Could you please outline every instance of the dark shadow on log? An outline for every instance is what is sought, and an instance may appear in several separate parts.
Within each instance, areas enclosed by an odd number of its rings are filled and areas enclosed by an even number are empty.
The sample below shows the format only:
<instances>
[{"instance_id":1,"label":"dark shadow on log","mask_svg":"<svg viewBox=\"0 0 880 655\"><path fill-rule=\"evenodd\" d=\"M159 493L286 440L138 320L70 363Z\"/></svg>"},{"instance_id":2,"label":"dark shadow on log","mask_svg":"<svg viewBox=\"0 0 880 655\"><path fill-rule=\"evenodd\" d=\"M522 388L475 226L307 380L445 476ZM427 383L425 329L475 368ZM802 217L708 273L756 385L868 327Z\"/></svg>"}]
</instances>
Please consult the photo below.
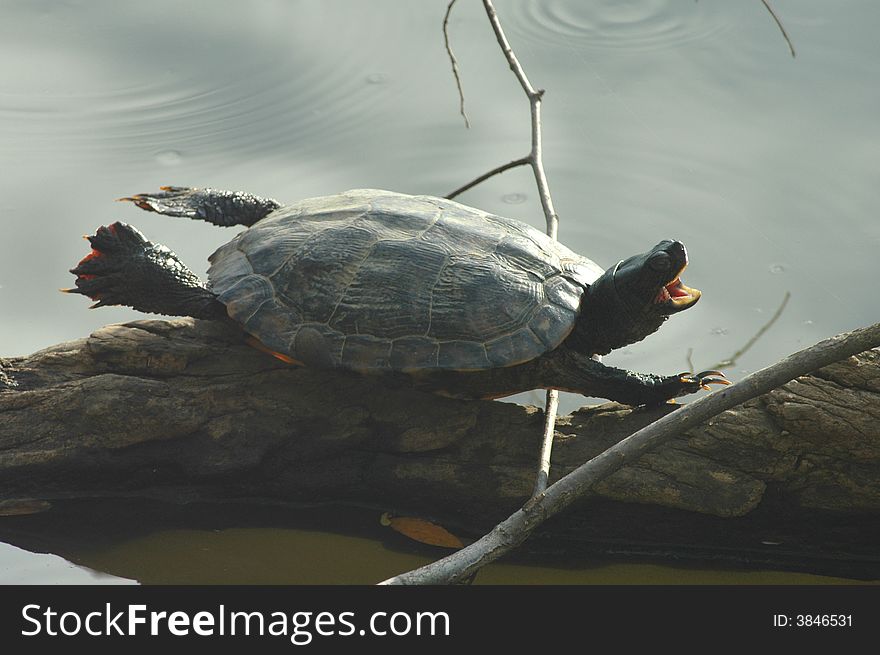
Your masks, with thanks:
<instances>
[{"instance_id":1,"label":"dark shadow on log","mask_svg":"<svg viewBox=\"0 0 880 655\"><path fill-rule=\"evenodd\" d=\"M380 508L434 519L450 528L477 536L520 506L531 493L542 424L541 410L499 402L450 400L405 389L391 389L361 377L292 368L243 344L240 332L223 324L179 320L136 322L102 328L88 338L51 347L27 357L0 360L0 501L28 498L53 502L89 498L138 498L172 502L328 502ZM583 555L613 552L768 565L864 578L880 578L880 427L880 351L869 351L806 376L721 415L670 442L597 485L595 494L546 524L520 553L571 561ZM555 479L674 407L639 409L608 403L559 418L551 478Z\"/></svg>"}]
</instances>

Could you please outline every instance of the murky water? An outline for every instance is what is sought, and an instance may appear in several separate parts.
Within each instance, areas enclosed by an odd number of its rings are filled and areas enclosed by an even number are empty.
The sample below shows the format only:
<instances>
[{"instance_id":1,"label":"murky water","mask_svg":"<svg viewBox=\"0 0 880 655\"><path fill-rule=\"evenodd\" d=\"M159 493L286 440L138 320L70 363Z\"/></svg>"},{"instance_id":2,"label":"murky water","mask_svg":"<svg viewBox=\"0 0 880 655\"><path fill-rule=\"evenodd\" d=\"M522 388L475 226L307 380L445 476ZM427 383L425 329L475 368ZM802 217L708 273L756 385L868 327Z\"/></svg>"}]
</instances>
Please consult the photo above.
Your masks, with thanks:
<instances>
[{"instance_id":1,"label":"murky water","mask_svg":"<svg viewBox=\"0 0 880 655\"><path fill-rule=\"evenodd\" d=\"M64 502L43 514L5 518L0 525L0 539L17 544L21 548L0 543L0 583L32 583L255 584L373 584L446 555L452 550L418 543L382 524L379 510L328 505L315 507L226 504L178 506L135 500ZM568 561L554 559L553 566L539 566L540 555L524 558L522 552L502 562L490 565L480 572L474 584L810 584L871 583L824 574L732 567L722 571L696 559L681 557L675 565L657 565L650 557L582 555ZM29 551L57 553L33 555Z\"/></svg>"},{"instance_id":2,"label":"murky water","mask_svg":"<svg viewBox=\"0 0 880 655\"><path fill-rule=\"evenodd\" d=\"M439 29L446 1L261 0L253 3L64 1L0 0L0 222L4 247L0 265L0 341L3 355L23 354L138 315L122 308L88 312L82 299L56 293L72 281L66 272L85 252L78 236L117 219L130 221L204 273L207 256L234 232L202 224L143 214L112 199L168 183L249 190L285 201L363 186L442 195L485 170L527 153L527 106L499 51L478 2L461 2L450 23L472 127L465 131ZM501 19L534 85L545 88L545 165L561 220L560 239L605 266L672 235L687 242L692 262L684 279L705 292L700 304L645 341L606 358L612 365L664 373L686 370L688 350L697 369L712 365L738 350L791 294L782 318L727 372L734 379L821 338L880 320L878 287L880 128L878 124L880 43L876 36L880 5L864 0L829 3L813 0L774 3L799 51L794 61L769 15L757 0L521 1L498 3ZM529 173L518 169L466 193L462 201L544 227ZM566 396L562 410L571 411L581 400ZM263 543L279 537L237 536Z\"/></svg>"}]
</instances>

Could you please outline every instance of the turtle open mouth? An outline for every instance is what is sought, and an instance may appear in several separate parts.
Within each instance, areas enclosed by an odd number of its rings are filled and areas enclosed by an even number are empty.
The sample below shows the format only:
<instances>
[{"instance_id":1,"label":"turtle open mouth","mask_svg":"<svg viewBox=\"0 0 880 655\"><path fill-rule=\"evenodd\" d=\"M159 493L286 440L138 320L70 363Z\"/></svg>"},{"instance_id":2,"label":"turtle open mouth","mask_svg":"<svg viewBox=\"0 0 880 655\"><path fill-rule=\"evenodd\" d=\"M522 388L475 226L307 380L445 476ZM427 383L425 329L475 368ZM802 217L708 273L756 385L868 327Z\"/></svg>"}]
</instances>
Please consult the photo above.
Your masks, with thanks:
<instances>
[{"instance_id":1,"label":"turtle open mouth","mask_svg":"<svg viewBox=\"0 0 880 655\"><path fill-rule=\"evenodd\" d=\"M698 301L702 293L697 289L688 287L681 281L680 276L686 266L685 265L671 281L661 287L657 295L654 300L654 304L661 304L667 307L672 311L680 311L689 307Z\"/></svg>"}]
</instances>

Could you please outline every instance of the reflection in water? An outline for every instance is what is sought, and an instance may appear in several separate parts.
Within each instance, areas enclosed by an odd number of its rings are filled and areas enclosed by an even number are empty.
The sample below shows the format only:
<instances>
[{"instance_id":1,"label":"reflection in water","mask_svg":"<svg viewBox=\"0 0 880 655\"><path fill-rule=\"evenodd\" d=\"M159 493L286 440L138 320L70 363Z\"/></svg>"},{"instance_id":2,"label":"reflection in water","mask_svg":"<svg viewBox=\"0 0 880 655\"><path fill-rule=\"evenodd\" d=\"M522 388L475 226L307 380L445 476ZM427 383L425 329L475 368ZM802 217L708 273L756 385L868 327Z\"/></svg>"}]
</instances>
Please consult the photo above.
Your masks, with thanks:
<instances>
[{"instance_id":1,"label":"reflection in water","mask_svg":"<svg viewBox=\"0 0 880 655\"><path fill-rule=\"evenodd\" d=\"M790 292L786 291L782 301L777 309L769 320L761 326L755 334L742 346L731 355L710 366L699 368L716 369L726 369L735 365L739 358L746 354L777 321L781 316L791 296ZM692 359L693 349L689 348L686 357L690 373L697 370L694 366ZM729 334L729 329L725 328L713 328L711 333L717 335L725 335Z\"/></svg>"},{"instance_id":2,"label":"reflection in water","mask_svg":"<svg viewBox=\"0 0 880 655\"><path fill-rule=\"evenodd\" d=\"M56 555L32 553L0 542L0 585L29 584L133 584L133 580L86 568L82 565L78 566Z\"/></svg>"}]
</instances>

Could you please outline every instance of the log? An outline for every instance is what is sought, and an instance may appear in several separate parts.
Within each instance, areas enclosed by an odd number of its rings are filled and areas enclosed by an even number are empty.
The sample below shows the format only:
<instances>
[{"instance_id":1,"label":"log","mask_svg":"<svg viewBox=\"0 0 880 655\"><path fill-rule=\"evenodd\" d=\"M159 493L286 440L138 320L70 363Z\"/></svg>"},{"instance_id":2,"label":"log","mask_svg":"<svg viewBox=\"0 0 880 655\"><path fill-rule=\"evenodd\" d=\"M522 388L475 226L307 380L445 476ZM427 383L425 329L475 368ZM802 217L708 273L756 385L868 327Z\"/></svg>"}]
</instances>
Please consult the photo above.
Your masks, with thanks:
<instances>
[{"instance_id":1,"label":"log","mask_svg":"<svg viewBox=\"0 0 880 655\"><path fill-rule=\"evenodd\" d=\"M524 503L532 490L543 417L540 409L494 401L460 401L387 385L356 375L292 367L246 345L239 329L227 324L180 319L139 321L102 327L87 338L56 345L25 357L0 359L0 502L13 509L18 503L96 498L146 498L170 502L328 502L386 509L399 514L427 517L463 535L478 536ZM814 570L863 578L880 577L880 558L875 548L880 532L880 351L872 350L824 368L726 412L676 438L595 486L592 497L583 499L527 542L522 555L578 560L599 552L647 554ZM675 407L634 408L607 402L558 419L553 456L552 481Z\"/></svg>"}]
</instances>

